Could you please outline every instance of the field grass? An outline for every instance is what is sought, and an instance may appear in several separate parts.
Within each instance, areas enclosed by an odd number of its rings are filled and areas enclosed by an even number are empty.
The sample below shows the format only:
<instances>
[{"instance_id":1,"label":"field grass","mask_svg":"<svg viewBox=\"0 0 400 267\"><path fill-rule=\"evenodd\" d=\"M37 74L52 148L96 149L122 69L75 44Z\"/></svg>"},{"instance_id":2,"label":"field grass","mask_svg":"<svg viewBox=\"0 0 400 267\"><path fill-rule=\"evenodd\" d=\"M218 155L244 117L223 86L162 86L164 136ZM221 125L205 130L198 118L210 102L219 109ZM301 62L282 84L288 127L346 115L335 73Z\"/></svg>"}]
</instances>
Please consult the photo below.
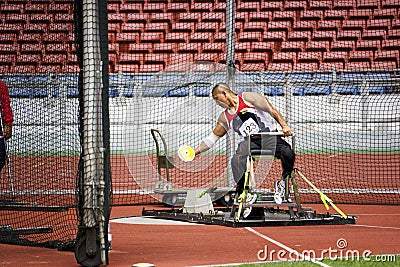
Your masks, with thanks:
<instances>
[{"instance_id":1,"label":"field grass","mask_svg":"<svg viewBox=\"0 0 400 267\"><path fill-rule=\"evenodd\" d=\"M395 267L400 266L400 255L375 255L369 257L369 260L365 260L360 256L360 260L354 259L340 259L334 260L326 259L319 261L325 265L322 266L341 267ZM308 261L284 261L278 262L261 263L257 263L236 265L224 265L227 266L252 267L302 267L321 266L317 263L315 263Z\"/></svg>"}]
</instances>

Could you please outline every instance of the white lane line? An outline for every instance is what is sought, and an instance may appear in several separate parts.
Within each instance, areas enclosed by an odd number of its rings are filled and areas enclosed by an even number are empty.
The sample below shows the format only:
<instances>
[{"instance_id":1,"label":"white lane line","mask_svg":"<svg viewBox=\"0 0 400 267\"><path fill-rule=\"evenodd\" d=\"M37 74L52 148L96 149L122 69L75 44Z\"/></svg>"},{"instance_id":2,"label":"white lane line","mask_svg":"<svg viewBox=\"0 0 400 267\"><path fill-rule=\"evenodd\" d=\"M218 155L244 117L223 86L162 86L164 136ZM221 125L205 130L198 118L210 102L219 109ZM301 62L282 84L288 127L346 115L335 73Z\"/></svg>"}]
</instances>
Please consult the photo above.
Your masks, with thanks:
<instances>
[{"instance_id":1,"label":"white lane line","mask_svg":"<svg viewBox=\"0 0 400 267\"><path fill-rule=\"evenodd\" d=\"M361 227L372 228L385 229L400 230L400 228L398 227L381 226L379 226L367 225L353 224L355 225L351 225L349 226L356 227Z\"/></svg>"},{"instance_id":2,"label":"white lane line","mask_svg":"<svg viewBox=\"0 0 400 267\"><path fill-rule=\"evenodd\" d=\"M299 258L303 260L309 261L321 266L326 267L330 267L330 266L314 259L308 256L305 256L300 253L297 251L273 239L257 231L250 227L245 227L245 229L258 236L268 241L269 242L274 244L283 249L288 251L290 254L291 255L295 255Z\"/></svg>"}]
</instances>

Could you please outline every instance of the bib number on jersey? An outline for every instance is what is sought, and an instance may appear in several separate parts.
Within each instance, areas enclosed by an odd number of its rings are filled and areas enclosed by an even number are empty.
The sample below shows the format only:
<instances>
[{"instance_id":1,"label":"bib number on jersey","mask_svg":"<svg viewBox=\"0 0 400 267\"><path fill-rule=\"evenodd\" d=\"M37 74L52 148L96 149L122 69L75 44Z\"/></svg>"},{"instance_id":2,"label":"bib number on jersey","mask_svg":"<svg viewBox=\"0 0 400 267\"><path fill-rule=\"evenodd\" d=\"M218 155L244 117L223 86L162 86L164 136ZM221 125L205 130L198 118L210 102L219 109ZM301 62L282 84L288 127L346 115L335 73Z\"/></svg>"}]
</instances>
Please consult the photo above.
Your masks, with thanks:
<instances>
[{"instance_id":1,"label":"bib number on jersey","mask_svg":"<svg viewBox=\"0 0 400 267\"><path fill-rule=\"evenodd\" d=\"M258 124L253 120L255 119L250 118L246 120L239 129L240 134L243 136L248 136L252 134L257 133L259 132L259 128Z\"/></svg>"}]
</instances>

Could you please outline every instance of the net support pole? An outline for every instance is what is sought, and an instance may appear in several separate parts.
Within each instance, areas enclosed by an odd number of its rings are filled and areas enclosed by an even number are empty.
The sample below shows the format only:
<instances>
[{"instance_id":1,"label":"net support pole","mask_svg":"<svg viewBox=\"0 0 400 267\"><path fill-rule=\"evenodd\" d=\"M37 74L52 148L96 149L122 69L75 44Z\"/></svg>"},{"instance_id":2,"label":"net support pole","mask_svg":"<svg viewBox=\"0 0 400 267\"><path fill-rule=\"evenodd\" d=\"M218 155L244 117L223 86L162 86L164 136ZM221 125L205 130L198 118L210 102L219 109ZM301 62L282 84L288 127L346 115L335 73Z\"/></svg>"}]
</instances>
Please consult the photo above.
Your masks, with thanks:
<instances>
[{"instance_id":1,"label":"net support pole","mask_svg":"<svg viewBox=\"0 0 400 267\"><path fill-rule=\"evenodd\" d=\"M88 254L94 252L90 250L96 246L96 237L92 236L97 232L92 230L96 227L99 227L99 235L101 247L105 248L103 223L104 197L104 177L103 152L104 154L102 120L102 71L99 30L98 1L83 0L83 86L83 108L84 120L82 134L84 139L83 144L83 176L83 190L84 202L83 207L83 225L88 228L87 235L87 241L86 250ZM104 265L106 262L105 250L102 250L101 258ZM88 244L90 239L92 244Z\"/></svg>"},{"instance_id":2,"label":"net support pole","mask_svg":"<svg viewBox=\"0 0 400 267\"><path fill-rule=\"evenodd\" d=\"M235 12L234 0L227 0L226 3L226 60L227 78L227 82L232 91L235 91L234 74L235 76L235 21L234 10ZM234 182L232 171L230 165L230 160L234 152L235 138L234 134L229 134L231 135L227 135L226 142L226 150L227 158L226 156L227 176L227 182L228 186L232 186Z\"/></svg>"}]
</instances>

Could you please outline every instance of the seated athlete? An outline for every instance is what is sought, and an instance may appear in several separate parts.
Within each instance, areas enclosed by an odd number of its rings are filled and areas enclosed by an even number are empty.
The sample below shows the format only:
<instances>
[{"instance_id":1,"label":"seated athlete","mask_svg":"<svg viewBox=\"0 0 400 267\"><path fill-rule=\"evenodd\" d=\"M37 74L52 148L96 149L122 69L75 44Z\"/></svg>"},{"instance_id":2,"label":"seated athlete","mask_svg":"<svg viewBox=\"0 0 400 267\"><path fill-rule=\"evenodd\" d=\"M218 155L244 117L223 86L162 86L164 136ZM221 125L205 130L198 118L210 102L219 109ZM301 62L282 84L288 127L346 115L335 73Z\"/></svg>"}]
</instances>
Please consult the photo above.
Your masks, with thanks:
<instances>
[{"instance_id":1,"label":"seated athlete","mask_svg":"<svg viewBox=\"0 0 400 267\"><path fill-rule=\"evenodd\" d=\"M231 129L237 133L241 139L236 151L231 160L231 164L233 176L237 185L236 192L238 196L243 192L247 159L248 155L248 142L247 138L251 134L262 132L273 132L277 131L276 124L272 118L281 126L284 136L292 136L293 132L286 122L281 113L270 103L266 97L258 93L252 92L245 92L237 95L232 92L227 84L223 83L218 83L212 90L212 96L218 105L226 109L218 118L217 123L211 134L202 141L195 150L195 156L213 147L213 145ZM279 182L275 183L275 194L284 200L285 190L285 183L284 179L292 173L294 166L295 154L288 143L280 136L252 136L251 149L271 148L272 145L276 145L275 150L275 156L281 160L282 168L282 178ZM248 194L246 199L248 203L254 203L256 199L256 195ZM244 211L243 216L246 217L250 214L251 210L250 208Z\"/></svg>"}]
</instances>

